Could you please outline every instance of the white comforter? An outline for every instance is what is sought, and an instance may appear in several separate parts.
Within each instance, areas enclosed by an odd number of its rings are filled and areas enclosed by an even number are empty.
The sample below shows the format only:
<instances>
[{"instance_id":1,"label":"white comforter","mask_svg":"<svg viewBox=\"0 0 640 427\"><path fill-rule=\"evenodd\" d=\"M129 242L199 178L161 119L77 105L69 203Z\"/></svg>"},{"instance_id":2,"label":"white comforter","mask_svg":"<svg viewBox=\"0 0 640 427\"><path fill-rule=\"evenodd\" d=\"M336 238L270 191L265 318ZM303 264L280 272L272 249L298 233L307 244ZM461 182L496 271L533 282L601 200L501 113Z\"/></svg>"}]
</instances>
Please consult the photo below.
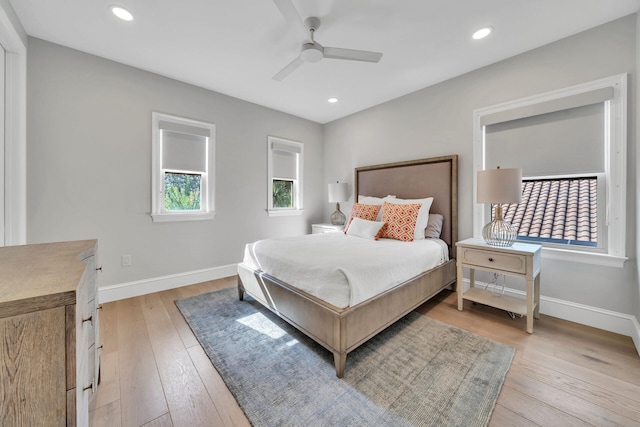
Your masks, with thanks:
<instances>
[{"instance_id":1,"label":"white comforter","mask_svg":"<svg viewBox=\"0 0 640 427\"><path fill-rule=\"evenodd\" d=\"M255 270L259 270L309 293L339 308L355 305L420 274L448 260L448 249L446 243L441 240L429 239L410 242L402 242L390 239L370 240L338 233L323 233L277 239L267 239L246 245L243 264Z\"/></svg>"}]
</instances>

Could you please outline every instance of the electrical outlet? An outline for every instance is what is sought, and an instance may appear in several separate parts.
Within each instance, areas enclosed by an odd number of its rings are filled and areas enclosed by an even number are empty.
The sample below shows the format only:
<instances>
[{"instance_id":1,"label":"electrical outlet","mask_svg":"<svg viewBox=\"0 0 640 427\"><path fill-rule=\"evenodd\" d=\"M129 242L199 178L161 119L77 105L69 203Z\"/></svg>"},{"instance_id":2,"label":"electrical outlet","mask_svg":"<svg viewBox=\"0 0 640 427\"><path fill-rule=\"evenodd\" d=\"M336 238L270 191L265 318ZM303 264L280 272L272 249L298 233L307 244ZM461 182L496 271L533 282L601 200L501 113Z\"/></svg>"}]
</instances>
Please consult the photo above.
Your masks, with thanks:
<instances>
[{"instance_id":1,"label":"electrical outlet","mask_svg":"<svg viewBox=\"0 0 640 427\"><path fill-rule=\"evenodd\" d=\"M132 260L131 255L122 255L121 258L121 266L124 267L128 267L132 265Z\"/></svg>"}]
</instances>

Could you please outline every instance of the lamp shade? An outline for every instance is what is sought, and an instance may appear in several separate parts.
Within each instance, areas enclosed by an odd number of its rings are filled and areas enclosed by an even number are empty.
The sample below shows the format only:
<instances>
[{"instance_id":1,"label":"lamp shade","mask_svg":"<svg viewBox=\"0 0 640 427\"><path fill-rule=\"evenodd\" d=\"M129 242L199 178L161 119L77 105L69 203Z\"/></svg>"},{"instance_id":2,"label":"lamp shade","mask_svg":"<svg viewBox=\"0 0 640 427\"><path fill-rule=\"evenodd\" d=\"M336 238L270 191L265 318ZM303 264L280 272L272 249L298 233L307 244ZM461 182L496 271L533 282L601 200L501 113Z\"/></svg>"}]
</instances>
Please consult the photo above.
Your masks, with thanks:
<instances>
[{"instance_id":1,"label":"lamp shade","mask_svg":"<svg viewBox=\"0 0 640 427\"><path fill-rule=\"evenodd\" d=\"M346 183L337 183L333 184L328 184L328 201L331 203L335 203L344 202L348 200L348 189Z\"/></svg>"},{"instance_id":2,"label":"lamp shade","mask_svg":"<svg viewBox=\"0 0 640 427\"><path fill-rule=\"evenodd\" d=\"M507 169L503 169L497 168L497 169L477 171L477 203L520 203L522 195L522 170L517 168Z\"/></svg>"}]
</instances>

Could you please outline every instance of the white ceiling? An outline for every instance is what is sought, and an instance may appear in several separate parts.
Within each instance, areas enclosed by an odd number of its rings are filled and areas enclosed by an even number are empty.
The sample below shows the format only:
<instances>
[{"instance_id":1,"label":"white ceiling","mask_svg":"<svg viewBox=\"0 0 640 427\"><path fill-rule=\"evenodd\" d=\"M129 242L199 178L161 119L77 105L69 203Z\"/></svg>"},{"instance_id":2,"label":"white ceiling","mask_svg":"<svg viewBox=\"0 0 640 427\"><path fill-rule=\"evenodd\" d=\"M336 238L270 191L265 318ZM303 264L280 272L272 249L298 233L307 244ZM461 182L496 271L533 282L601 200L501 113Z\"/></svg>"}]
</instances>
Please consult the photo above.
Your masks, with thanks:
<instances>
[{"instance_id":1,"label":"white ceiling","mask_svg":"<svg viewBox=\"0 0 640 427\"><path fill-rule=\"evenodd\" d=\"M315 39L326 46L384 52L378 64L330 59L304 64L280 83L271 78L297 56L303 40L296 28L286 21L272 0L58 0L10 0L26 31L30 35L321 123L325 123L621 17L636 12L640 6L640 0L298 0L292 0L301 17L318 16L322 22ZM134 14L134 22L120 21L109 12L111 3L121 4ZM484 40L474 41L470 36L473 31L487 25L495 27L494 33ZM336 96L340 101L332 105L326 101Z\"/></svg>"}]
</instances>

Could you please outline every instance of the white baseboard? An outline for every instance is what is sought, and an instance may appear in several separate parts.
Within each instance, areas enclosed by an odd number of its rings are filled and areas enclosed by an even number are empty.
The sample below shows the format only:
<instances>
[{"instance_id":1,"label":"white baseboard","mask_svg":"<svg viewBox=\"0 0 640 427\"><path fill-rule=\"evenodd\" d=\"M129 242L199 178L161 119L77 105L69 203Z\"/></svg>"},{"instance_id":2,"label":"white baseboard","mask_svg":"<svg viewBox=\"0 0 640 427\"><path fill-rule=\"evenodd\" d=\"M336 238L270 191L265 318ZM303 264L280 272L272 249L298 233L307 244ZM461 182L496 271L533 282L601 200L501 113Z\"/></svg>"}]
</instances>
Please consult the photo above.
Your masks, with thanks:
<instances>
[{"instance_id":1,"label":"white baseboard","mask_svg":"<svg viewBox=\"0 0 640 427\"><path fill-rule=\"evenodd\" d=\"M104 303L138 296L208 281L236 275L237 273L237 264L222 266L154 278L101 287L98 290L99 303Z\"/></svg>"},{"instance_id":2,"label":"white baseboard","mask_svg":"<svg viewBox=\"0 0 640 427\"><path fill-rule=\"evenodd\" d=\"M635 316L616 312L559 299L548 297L541 295L540 300L540 313L562 319L631 337L638 353L640 354L640 324ZM510 288L505 288L505 294L525 298L526 292ZM465 278L464 284L466 290L469 286L469 280ZM476 281L477 285L484 286L487 284Z\"/></svg>"}]
</instances>

